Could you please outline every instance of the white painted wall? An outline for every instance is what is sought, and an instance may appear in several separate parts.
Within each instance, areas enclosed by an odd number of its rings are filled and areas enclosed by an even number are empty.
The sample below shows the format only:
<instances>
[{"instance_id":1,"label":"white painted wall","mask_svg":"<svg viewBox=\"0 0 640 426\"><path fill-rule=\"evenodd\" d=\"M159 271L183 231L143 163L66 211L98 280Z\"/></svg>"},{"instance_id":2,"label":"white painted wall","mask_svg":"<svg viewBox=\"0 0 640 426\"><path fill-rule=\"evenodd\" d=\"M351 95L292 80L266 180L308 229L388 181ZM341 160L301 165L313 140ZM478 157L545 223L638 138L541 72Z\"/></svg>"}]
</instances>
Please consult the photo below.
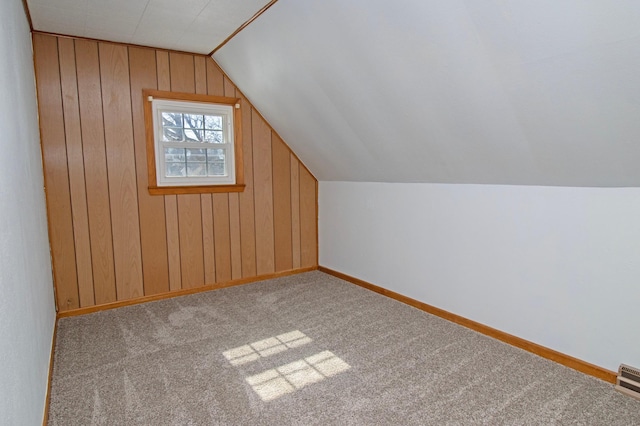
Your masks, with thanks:
<instances>
[{"instance_id":1,"label":"white painted wall","mask_svg":"<svg viewBox=\"0 0 640 426\"><path fill-rule=\"evenodd\" d=\"M637 340L640 327L639 307L640 295L640 189L503 186L477 185L319 182L319 231L320 265L345 273L492 327L614 371L621 362L640 366L640 345Z\"/></svg>"},{"instance_id":2,"label":"white painted wall","mask_svg":"<svg viewBox=\"0 0 640 426\"><path fill-rule=\"evenodd\" d=\"M0 59L0 171L0 425L36 425L42 423L55 314L42 172L30 32L20 0L0 1Z\"/></svg>"}]
</instances>

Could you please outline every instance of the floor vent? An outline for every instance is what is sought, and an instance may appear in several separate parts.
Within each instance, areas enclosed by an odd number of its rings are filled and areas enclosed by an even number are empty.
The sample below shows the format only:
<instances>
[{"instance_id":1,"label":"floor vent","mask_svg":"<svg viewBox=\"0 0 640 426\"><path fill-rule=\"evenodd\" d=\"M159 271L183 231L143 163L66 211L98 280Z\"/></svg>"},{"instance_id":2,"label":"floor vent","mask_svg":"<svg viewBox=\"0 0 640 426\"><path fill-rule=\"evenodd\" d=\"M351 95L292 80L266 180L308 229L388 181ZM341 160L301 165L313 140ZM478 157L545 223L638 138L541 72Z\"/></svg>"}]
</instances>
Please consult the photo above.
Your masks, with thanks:
<instances>
[{"instance_id":1,"label":"floor vent","mask_svg":"<svg viewBox=\"0 0 640 426\"><path fill-rule=\"evenodd\" d=\"M638 399L640 399L640 369L621 364L619 368L615 389L623 393Z\"/></svg>"}]
</instances>

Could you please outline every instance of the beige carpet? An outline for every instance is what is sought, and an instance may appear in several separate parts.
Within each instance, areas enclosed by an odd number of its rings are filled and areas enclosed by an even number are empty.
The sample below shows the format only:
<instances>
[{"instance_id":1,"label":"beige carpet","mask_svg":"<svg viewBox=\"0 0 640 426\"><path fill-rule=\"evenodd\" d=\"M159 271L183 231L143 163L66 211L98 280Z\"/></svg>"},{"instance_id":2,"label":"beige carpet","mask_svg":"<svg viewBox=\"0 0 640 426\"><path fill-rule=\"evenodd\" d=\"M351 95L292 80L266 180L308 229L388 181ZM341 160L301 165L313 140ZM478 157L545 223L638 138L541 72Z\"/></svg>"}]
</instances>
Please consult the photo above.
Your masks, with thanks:
<instances>
[{"instance_id":1,"label":"beige carpet","mask_svg":"<svg viewBox=\"0 0 640 426\"><path fill-rule=\"evenodd\" d=\"M51 425L269 425L386 424L463 425L472 424L542 425L561 424L604 425L640 425L640 402L615 392L610 385L319 272L313 272L269 281L60 320L55 356L49 419Z\"/></svg>"}]
</instances>

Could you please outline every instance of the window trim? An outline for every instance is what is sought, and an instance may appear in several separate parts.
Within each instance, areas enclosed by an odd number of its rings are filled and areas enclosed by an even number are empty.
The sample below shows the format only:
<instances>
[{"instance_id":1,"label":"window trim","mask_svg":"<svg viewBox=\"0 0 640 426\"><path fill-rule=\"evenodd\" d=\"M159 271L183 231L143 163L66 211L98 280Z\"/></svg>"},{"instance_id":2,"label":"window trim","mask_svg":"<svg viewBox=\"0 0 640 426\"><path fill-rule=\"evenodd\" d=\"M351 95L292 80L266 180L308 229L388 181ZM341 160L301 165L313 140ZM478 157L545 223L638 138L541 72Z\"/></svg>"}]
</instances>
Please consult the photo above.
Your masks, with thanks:
<instances>
[{"instance_id":1,"label":"window trim","mask_svg":"<svg viewBox=\"0 0 640 426\"><path fill-rule=\"evenodd\" d=\"M226 185L235 184L235 168L234 131L231 125L234 121L234 106L220 103L197 103L153 98L152 105L154 122L155 141L156 157L156 166L158 186L192 186L215 185ZM185 139L180 141L170 141L163 138L164 125L160 115L164 112L172 112L184 114L207 115L222 116L222 129L223 140L219 143L204 143L200 141L189 141ZM224 167L227 173L217 176L206 175L202 176L183 176L177 177L165 176L168 165L166 157L163 153L165 148L175 148L182 149L187 148L205 150L214 149L222 149L225 153ZM188 134L185 127L184 138ZM203 133L206 132L203 121Z\"/></svg>"},{"instance_id":2,"label":"window trim","mask_svg":"<svg viewBox=\"0 0 640 426\"><path fill-rule=\"evenodd\" d=\"M240 105L241 99L237 98L185 93L143 89L144 118L147 154L147 167L149 184L148 188L150 195L185 194L213 193L224 192L241 192L245 189L243 167L242 142L242 118ZM158 185L156 162L156 145L152 103L153 99L213 104L229 105L233 107L233 140L235 179L235 184L224 183L220 184L192 185L180 185L164 186Z\"/></svg>"}]
</instances>

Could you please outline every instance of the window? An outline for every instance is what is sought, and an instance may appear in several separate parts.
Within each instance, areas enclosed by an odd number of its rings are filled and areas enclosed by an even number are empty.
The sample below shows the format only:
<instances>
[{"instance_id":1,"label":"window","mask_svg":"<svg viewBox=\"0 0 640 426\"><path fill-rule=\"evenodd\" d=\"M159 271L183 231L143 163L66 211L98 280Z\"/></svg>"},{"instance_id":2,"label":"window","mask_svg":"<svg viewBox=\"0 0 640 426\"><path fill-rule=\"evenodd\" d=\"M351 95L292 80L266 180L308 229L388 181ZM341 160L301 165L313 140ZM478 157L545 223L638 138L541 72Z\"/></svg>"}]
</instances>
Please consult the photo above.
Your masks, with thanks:
<instances>
[{"instance_id":1,"label":"window","mask_svg":"<svg viewBox=\"0 0 640 426\"><path fill-rule=\"evenodd\" d=\"M142 92L145 105L145 126L147 134L147 147L149 175L149 190L151 194L166 194L216 192L236 192L243 191L240 116L239 99L233 98L146 90Z\"/></svg>"}]
</instances>

